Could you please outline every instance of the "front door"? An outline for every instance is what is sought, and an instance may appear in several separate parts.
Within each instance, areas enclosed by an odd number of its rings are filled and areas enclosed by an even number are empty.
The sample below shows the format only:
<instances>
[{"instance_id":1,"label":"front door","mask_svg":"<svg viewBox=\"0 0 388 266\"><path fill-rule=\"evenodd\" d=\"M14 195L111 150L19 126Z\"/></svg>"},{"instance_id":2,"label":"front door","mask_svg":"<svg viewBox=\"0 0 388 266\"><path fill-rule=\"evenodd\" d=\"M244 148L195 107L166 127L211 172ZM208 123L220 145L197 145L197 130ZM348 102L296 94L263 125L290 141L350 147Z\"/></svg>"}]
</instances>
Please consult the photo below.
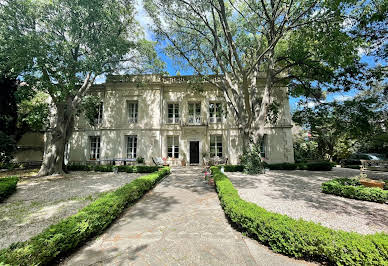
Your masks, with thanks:
<instances>
[{"instance_id":1,"label":"front door","mask_svg":"<svg viewBox=\"0 0 388 266\"><path fill-rule=\"evenodd\" d=\"M199 164L199 141L190 141L190 164Z\"/></svg>"}]
</instances>

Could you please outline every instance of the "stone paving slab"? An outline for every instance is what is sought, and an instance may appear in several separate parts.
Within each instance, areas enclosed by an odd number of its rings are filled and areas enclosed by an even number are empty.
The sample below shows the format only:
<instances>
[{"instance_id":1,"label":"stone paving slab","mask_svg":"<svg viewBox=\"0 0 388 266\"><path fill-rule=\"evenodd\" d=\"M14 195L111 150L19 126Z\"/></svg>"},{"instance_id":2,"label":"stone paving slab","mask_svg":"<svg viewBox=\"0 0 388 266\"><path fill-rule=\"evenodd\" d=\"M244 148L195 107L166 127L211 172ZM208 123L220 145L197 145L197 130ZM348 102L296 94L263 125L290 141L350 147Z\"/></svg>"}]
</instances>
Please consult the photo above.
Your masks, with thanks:
<instances>
[{"instance_id":1,"label":"stone paving slab","mask_svg":"<svg viewBox=\"0 0 388 266\"><path fill-rule=\"evenodd\" d=\"M255 241L245 237L230 226L220 205L216 192L201 179L202 174L199 168L189 168L185 170L176 169L141 200L133 206L127 209L121 217L99 237L89 242L72 255L63 261L63 265L308 265L309 263L292 259L275 253Z\"/></svg>"}]
</instances>

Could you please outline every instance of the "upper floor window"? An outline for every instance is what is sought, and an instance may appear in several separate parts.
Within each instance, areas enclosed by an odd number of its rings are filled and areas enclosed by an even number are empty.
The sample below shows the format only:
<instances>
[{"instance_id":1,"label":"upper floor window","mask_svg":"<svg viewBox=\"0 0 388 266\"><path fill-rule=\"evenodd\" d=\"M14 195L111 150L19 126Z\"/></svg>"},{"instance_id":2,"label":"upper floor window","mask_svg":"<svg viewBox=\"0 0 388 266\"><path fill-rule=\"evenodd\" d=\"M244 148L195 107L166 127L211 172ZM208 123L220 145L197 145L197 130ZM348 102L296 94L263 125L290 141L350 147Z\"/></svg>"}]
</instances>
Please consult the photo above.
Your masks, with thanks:
<instances>
[{"instance_id":1,"label":"upper floor window","mask_svg":"<svg viewBox=\"0 0 388 266\"><path fill-rule=\"evenodd\" d=\"M222 107L221 103L210 102L209 105L209 122L212 123L220 123L222 120Z\"/></svg>"},{"instance_id":2,"label":"upper floor window","mask_svg":"<svg viewBox=\"0 0 388 266\"><path fill-rule=\"evenodd\" d=\"M168 157L175 158L179 158L179 136L167 136L167 153Z\"/></svg>"},{"instance_id":3,"label":"upper floor window","mask_svg":"<svg viewBox=\"0 0 388 266\"><path fill-rule=\"evenodd\" d=\"M177 103L170 103L172 104L168 104L168 123L174 123L172 124L179 123L179 104Z\"/></svg>"},{"instance_id":4,"label":"upper floor window","mask_svg":"<svg viewBox=\"0 0 388 266\"><path fill-rule=\"evenodd\" d=\"M189 112L188 123L191 124L200 124L201 122L201 103L190 103L188 104Z\"/></svg>"},{"instance_id":5,"label":"upper floor window","mask_svg":"<svg viewBox=\"0 0 388 266\"><path fill-rule=\"evenodd\" d=\"M216 157L214 156L222 157L223 148L222 145L222 135L211 135L210 138L210 157Z\"/></svg>"},{"instance_id":6,"label":"upper floor window","mask_svg":"<svg viewBox=\"0 0 388 266\"><path fill-rule=\"evenodd\" d=\"M137 155L137 136L135 135L130 135L132 136L127 136L127 158L131 159L135 159Z\"/></svg>"},{"instance_id":7,"label":"upper floor window","mask_svg":"<svg viewBox=\"0 0 388 266\"><path fill-rule=\"evenodd\" d=\"M261 157L266 158L267 141L267 134L264 134L260 144L260 153Z\"/></svg>"},{"instance_id":8,"label":"upper floor window","mask_svg":"<svg viewBox=\"0 0 388 266\"><path fill-rule=\"evenodd\" d=\"M89 137L90 145L90 160L96 160L100 159L100 136L91 136Z\"/></svg>"},{"instance_id":9,"label":"upper floor window","mask_svg":"<svg viewBox=\"0 0 388 266\"><path fill-rule=\"evenodd\" d=\"M128 119L129 123L137 123L138 119L138 102L136 101L129 101L127 102L128 110Z\"/></svg>"},{"instance_id":10,"label":"upper floor window","mask_svg":"<svg viewBox=\"0 0 388 266\"><path fill-rule=\"evenodd\" d=\"M95 124L98 125L100 125L102 123L103 117L103 102L99 102L101 103L98 106L98 110L96 114L95 120Z\"/></svg>"}]
</instances>

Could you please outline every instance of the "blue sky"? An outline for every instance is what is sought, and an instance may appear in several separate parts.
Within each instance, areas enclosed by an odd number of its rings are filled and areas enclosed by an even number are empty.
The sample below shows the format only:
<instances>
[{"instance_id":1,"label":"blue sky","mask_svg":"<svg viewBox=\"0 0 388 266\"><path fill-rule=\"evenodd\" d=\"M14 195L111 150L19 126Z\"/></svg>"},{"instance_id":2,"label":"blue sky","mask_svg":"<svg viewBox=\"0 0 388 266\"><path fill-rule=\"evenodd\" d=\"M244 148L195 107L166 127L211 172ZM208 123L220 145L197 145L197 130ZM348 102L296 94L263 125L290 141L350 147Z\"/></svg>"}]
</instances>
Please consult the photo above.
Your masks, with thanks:
<instances>
[{"instance_id":1,"label":"blue sky","mask_svg":"<svg viewBox=\"0 0 388 266\"><path fill-rule=\"evenodd\" d=\"M145 38L149 40L154 40L153 35L149 29L149 25L153 23L146 13L142 6L142 1L136 1L136 9L137 13L136 18L139 23L145 30ZM159 45L158 54L162 60L166 63L166 71L171 75L176 75L178 71L182 75L189 75L193 73L192 71L186 71L181 69L173 63L175 62L165 55ZM342 101L354 97L356 93L355 91L349 91L351 92L333 93L328 95L325 101ZM360 51L361 56L361 61L366 63L371 66L376 65L375 58L368 56L362 55L364 51ZM290 103L291 111L297 110L299 100L302 98L296 98L290 97ZM96 82L101 83L105 81L105 77L101 77ZM308 105L312 106L316 103L310 102L309 101ZM386 65L386 62L376 62L381 64Z\"/></svg>"}]
</instances>

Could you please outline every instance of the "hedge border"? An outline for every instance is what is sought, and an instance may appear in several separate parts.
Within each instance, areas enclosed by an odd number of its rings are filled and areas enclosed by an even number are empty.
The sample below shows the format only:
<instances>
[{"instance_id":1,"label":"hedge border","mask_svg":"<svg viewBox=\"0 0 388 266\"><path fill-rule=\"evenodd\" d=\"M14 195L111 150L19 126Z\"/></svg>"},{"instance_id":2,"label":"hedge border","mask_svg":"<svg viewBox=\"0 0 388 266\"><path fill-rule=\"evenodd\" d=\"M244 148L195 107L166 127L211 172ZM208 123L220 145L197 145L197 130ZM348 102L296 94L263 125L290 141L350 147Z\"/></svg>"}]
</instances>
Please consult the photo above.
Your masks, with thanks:
<instances>
[{"instance_id":1,"label":"hedge border","mask_svg":"<svg viewBox=\"0 0 388 266\"><path fill-rule=\"evenodd\" d=\"M327 194L331 194L348 198L366 201L376 202L380 203L384 203L388 201L388 191L378 188L364 187L357 179L345 178L338 178L322 183L322 192Z\"/></svg>"},{"instance_id":2,"label":"hedge border","mask_svg":"<svg viewBox=\"0 0 388 266\"><path fill-rule=\"evenodd\" d=\"M58 223L50 226L41 233L26 241L13 244L9 247L0 251L0 265L3 263L13 265L47 265L78 247L94 236L99 234L117 218L129 204L133 204L148 191L155 186L157 182L170 173L170 169L166 167L154 173L140 177L110 193L104 194L99 197L93 202L79 211L77 214L64 219Z\"/></svg>"},{"instance_id":3,"label":"hedge border","mask_svg":"<svg viewBox=\"0 0 388 266\"><path fill-rule=\"evenodd\" d=\"M327 161L314 161L316 162L298 163L280 163L272 164L264 163L264 167L269 169L272 170L299 170L320 171L329 171L333 168L332 167L331 163ZM245 166L241 165L219 165L218 167L224 166L225 173L226 172L243 172Z\"/></svg>"},{"instance_id":4,"label":"hedge border","mask_svg":"<svg viewBox=\"0 0 388 266\"><path fill-rule=\"evenodd\" d=\"M136 173L151 173L156 171L160 168L162 167L158 166L152 166L140 165L130 166L122 165L118 166L110 165L88 165L74 164L70 164L67 166L67 170L72 171L86 171L107 172L112 172L116 166L119 172Z\"/></svg>"},{"instance_id":5,"label":"hedge border","mask_svg":"<svg viewBox=\"0 0 388 266\"><path fill-rule=\"evenodd\" d=\"M4 201L6 198L13 194L16 190L17 184L19 180L20 179L16 176L12 176L8 177L0 178L0 202Z\"/></svg>"},{"instance_id":6,"label":"hedge border","mask_svg":"<svg viewBox=\"0 0 388 266\"><path fill-rule=\"evenodd\" d=\"M242 200L230 180L216 167L211 168L215 180L217 192L224 211L231 221L252 236L262 243L269 246L273 251L297 258L303 258L309 260L324 261L330 264L345 265L387 265L388 257L388 235L383 233L378 233L371 235L363 235L356 233L331 229L315 223L307 221L301 219L297 220L285 215L270 212L259 206L253 203Z\"/></svg>"}]
</instances>

